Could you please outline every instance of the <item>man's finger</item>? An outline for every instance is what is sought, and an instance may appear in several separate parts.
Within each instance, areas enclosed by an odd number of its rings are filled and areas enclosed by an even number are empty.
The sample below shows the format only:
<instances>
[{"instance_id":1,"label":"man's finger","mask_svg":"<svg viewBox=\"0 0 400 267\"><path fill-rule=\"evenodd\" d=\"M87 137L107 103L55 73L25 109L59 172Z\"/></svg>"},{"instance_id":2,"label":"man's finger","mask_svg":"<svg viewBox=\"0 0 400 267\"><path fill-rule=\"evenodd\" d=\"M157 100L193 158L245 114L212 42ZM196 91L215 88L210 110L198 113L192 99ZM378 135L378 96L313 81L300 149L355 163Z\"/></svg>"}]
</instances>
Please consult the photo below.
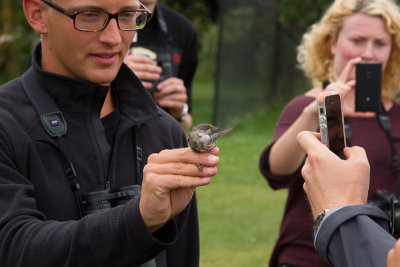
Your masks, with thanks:
<instances>
[{"instance_id":1,"label":"man's finger","mask_svg":"<svg viewBox=\"0 0 400 267\"><path fill-rule=\"evenodd\" d=\"M151 174L144 176L146 183L153 184L163 184L165 188L169 191L186 188L194 188L200 186L208 185L211 181L211 177L210 176L204 177L188 176L176 175L164 175L160 176L159 174ZM156 181L158 182L153 182Z\"/></svg>"},{"instance_id":2,"label":"man's finger","mask_svg":"<svg viewBox=\"0 0 400 267\"><path fill-rule=\"evenodd\" d=\"M392 250L391 248L387 255L387 267L393 267L397 265L394 265L395 257L395 251L393 247Z\"/></svg>"},{"instance_id":3,"label":"man's finger","mask_svg":"<svg viewBox=\"0 0 400 267\"><path fill-rule=\"evenodd\" d=\"M179 85L184 86L184 83L182 79L174 77L171 77L163 81L158 85L161 87L163 87L171 85L176 85L174 86Z\"/></svg>"},{"instance_id":4,"label":"man's finger","mask_svg":"<svg viewBox=\"0 0 400 267\"><path fill-rule=\"evenodd\" d=\"M175 100L179 100L184 102L185 104L187 100L187 97L186 90L178 87L166 87L168 88L163 88L163 89L159 91L159 97L169 97Z\"/></svg>"},{"instance_id":5,"label":"man's finger","mask_svg":"<svg viewBox=\"0 0 400 267\"><path fill-rule=\"evenodd\" d=\"M365 151L364 148L358 146L354 146L352 147L347 147L343 150L346 157L346 159L350 161L354 159L359 160L364 160L368 163L368 159Z\"/></svg>"},{"instance_id":6,"label":"man's finger","mask_svg":"<svg viewBox=\"0 0 400 267\"><path fill-rule=\"evenodd\" d=\"M303 132L298 133L296 139L298 143L306 153L307 155L310 151L314 151L317 149L321 149L321 147L325 147L324 148L329 150L319 139L319 133L306 131L301 131Z\"/></svg>"},{"instance_id":7,"label":"man's finger","mask_svg":"<svg viewBox=\"0 0 400 267\"><path fill-rule=\"evenodd\" d=\"M194 164L190 163L174 162L175 163L155 164L146 164L146 172L150 172L155 173L162 175L166 174L166 172L171 175L175 175L205 177L210 177L215 176L217 172L217 168L215 166L209 167L203 165L199 165L198 163ZM198 167L201 166L201 169Z\"/></svg>"},{"instance_id":8,"label":"man's finger","mask_svg":"<svg viewBox=\"0 0 400 267\"><path fill-rule=\"evenodd\" d=\"M176 162L180 162L196 164L202 164L205 166L215 166L219 163L219 158L215 154L207 153L200 153L194 152L191 148L187 147L189 148L184 148L168 150L164 150L157 154L150 155L148 159L148 163L160 164Z\"/></svg>"},{"instance_id":9,"label":"man's finger","mask_svg":"<svg viewBox=\"0 0 400 267\"><path fill-rule=\"evenodd\" d=\"M153 83L149 82L142 81L142 83L144 87L145 88L149 90L153 88Z\"/></svg>"},{"instance_id":10,"label":"man's finger","mask_svg":"<svg viewBox=\"0 0 400 267\"><path fill-rule=\"evenodd\" d=\"M141 55L136 55L130 54L126 56L126 61L130 62L139 63L143 63L148 64L157 65L157 62L156 62L152 59L147 56Z\"/></svg>"}]
</instances>

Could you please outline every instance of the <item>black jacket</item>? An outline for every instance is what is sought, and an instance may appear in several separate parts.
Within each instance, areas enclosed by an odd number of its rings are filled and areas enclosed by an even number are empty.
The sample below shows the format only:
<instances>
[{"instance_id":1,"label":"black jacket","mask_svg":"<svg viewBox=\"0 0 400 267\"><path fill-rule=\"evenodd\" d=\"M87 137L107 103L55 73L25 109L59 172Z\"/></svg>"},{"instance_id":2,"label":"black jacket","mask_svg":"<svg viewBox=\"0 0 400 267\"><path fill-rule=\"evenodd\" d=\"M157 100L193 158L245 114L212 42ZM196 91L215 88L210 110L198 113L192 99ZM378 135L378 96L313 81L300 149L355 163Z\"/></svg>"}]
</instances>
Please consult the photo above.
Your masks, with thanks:
<instances>
[{"instance_id":1,"label":"black jacket","mask_svg":"<svg viewBox=\"0 0 400 267\"><path fill-rule=\"evenodd\" d=\"M195 196L185 210L153 235L147 231L138 209L139 197L135 197L125 205L80 218L71 187L64 172L65 160L56 139L49 136L43 128L38 115L23 90L20 77L0 87L0 266L136 266L156 256L157 266L197 266L199 258L198 227L196 201ZM27 71L27 87L38 86L47 91L62 112L68 125L67 134L64 139L76 171L82 194L105 189L107 180L112 188L140 183L135 170L135 145L143 149L143 168L149 155L167 149L187 146L185 136L176 120L157 107L138 79L126 66L122 66L112 86L118 105L117 109L119 121L116 125L114 140L107 140L99 113L107 92L107 88L84 81L61 76L43 71L38 64L40 57L40 45L33 56L32 68ZM138 128L138 139L136 143L134 129Z\"/></svg>"}]
</instances>

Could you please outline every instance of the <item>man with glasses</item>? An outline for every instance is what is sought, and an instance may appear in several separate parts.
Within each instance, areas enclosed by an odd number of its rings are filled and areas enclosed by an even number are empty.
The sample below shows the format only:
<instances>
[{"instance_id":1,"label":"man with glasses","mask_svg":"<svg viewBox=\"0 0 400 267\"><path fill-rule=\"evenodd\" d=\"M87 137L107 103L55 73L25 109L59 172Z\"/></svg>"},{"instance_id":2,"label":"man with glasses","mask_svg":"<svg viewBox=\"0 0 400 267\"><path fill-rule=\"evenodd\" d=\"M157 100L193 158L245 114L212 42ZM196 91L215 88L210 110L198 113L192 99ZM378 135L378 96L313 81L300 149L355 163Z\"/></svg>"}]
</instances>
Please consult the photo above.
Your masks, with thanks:
<instances>
[{"instance_id":1,"label":"man with glasses","mask_svg":"<svg viewBox=\"0 0 400 267\"><path fill-rule=\"evenodd\" d=\"M134 72L141 81L146 89L150 92L157 104L163 108L179 121L183 129L187 132L192 125L191 108L192 84L198 61L197 50L197 34L191 22L181 14L159 3L158 0L143 0L142 2L150 11L152 15L146 28L136 34L133 40L130 51L124 61Z\"/></svg>"},{"instance_id":2,"label":"man with glasses","mask_svg":"<svg viewBox=\"0 0 400 267\"><path fill-rule=\"evenodd\" d=\"M208 153L195 153L188 148L185 136L177 121L157 106L129 68L122 63L136 31L144 27L150 15L149 11L136 0L23 0L25 17L33 29L41 35L41 42L33 53L32 66L20 77L0 87L0 266L142 266L198 266L199 250L197 211L194 193L196 187L209 184L216 173L218 147ZM204 164L204 168L200 171L195 164Z\"/></svg>"}]
</instances>

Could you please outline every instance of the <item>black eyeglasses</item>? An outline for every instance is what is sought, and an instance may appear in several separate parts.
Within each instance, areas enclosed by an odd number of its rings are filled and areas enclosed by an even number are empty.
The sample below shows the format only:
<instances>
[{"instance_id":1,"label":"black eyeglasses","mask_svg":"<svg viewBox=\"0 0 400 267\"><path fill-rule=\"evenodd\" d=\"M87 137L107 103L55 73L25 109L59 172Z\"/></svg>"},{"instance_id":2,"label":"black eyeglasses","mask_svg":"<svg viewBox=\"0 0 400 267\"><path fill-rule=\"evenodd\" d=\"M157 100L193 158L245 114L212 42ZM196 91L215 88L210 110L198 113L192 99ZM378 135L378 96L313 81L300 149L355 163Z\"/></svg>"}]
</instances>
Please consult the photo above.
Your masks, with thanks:
<instances>
[{"instance_id":1,"label":"black eyeglasses","mask_svg":"<svg viewBox=\"0 0 400 267\"><path fill-rule=\"evenodd\" d=\"M103 30L108 24L112 18L116 19L119 30L129 31L133 31L143 29L147 23L148 20L151 16L151 12L147 8L147 7L140 3L141 8L133 10L126 10L113 14L102 11L94 11L86 10L70 12L62 8L48 0L41 0L45 3L52 8L69 17L74 20L74 27L76 30L90 32L95 32Z\"/></svg>"}]
</instances>

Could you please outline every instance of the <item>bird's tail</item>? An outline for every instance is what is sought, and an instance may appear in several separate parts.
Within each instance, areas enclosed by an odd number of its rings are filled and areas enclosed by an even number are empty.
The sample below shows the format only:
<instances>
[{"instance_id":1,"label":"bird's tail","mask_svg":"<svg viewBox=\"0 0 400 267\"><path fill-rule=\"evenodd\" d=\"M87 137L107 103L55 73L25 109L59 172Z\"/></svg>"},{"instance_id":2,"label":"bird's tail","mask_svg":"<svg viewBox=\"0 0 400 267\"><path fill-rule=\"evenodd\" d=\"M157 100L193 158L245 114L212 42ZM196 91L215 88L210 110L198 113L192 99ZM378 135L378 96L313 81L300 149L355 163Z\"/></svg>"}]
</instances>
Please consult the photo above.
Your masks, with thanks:
<instances>
[{"instance_id":1,"label":"bird's tail","mask_svg":"<svg viewBox=\"0 0 400 267\"><path fill-rule=\"evenodd\" d=\"M215 141L216 140L221 136L229 132L235 128L233 127L229 128L228 128L220 131L211 135L211 139Z\"/></svg>"}]
</instances>

